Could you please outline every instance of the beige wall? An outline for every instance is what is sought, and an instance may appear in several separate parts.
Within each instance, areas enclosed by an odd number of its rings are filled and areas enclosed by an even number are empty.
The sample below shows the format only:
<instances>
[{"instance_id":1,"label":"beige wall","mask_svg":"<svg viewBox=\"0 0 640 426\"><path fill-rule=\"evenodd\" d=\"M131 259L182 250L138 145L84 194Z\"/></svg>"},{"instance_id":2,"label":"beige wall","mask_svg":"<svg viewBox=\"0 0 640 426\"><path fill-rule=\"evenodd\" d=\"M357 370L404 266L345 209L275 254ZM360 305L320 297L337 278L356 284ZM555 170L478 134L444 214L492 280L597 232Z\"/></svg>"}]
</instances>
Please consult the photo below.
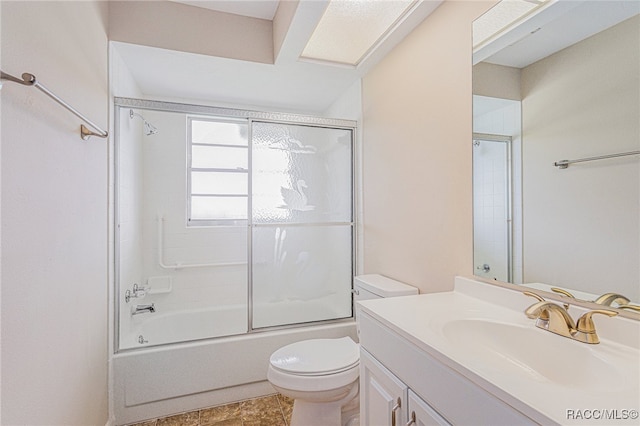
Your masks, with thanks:
<instances>
[{"instance_id":1,"label":"beige wall","mask_svg":"<svg viewBox=\"0 0 640 426\"><path fill-rule=\"evenodd\" d=\"M99 138L82 141L79 135L80 121L35 88L5 82L1 92L2 116L2 320L2 390L1 423L8 425L103 425L108 421L107 372L108 288L107 277L107 140ZM23 71L35 74L40 82L105 129L108 123L106 2L21 2L1 1L2 27L1 39L3 71L19 76Z\"/></svg>"},{"instance_id":2,"label":"beige wall","mask_svg":"<svg viewBox=\"0 0 640 426\"><path fill-rule=\"evenodd\" d=\"M521 73L520 69L511 67L482 62L473 66L473 94L478 95L520 101L521 99L521 89L520 85Z\"/></svg>"},{"instance_id":3,"label":"beige wall","mask_svg":"<svg viewBox=\"0 0 640 426\"><path fill-rule=\"evenodd\" d=\"M472 129L471 44L471 22L496 2L492 1L446 1L369 73L363 81L364 272L383 274L416 286L423 292L445 291L452 288L455 275L472 276L472 247L471 138Z\"/></svg>"},{"instance_id":4,"label":"beige wall","mask_svg":"<svg viewBox=\"0 0 640 426\"><path fill-rule=\"evenodd\" d=\"M561 170L551 165L556 161L640 150L640 19L639 15L614 27L527 67L522 71L524 231L524 279L528 282L538 282L578 289L597 294L612 290L640 300L640 176L640 163L637 156L583 163Z\"/></svg>"},{"instance_id":5,"label":"beige wall","mask_svg":"<svg viewBox=\"0 0 640 426\"><path fill-rule=\"evenodd\" d=\"M214 11L170 1L109 1L109 40L192 53L265 63L273 63L274 58L273 47L274 42L272 21L267 20Z\"/></svg>"}]
</instances>

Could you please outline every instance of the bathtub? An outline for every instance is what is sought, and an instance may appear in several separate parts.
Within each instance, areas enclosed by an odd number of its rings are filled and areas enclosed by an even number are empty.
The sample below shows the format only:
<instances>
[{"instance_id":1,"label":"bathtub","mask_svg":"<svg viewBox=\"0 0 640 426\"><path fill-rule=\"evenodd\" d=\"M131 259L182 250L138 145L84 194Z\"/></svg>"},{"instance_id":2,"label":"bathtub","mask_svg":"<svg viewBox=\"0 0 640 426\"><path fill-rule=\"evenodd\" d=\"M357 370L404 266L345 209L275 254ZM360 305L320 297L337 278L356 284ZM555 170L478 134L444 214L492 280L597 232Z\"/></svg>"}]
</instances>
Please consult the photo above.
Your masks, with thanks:
<instances>
[{"instance_id":1,"label":"bathtub","mask_svg":"<svg viewBox=\"0 0 640 426\"><path fill-rule=\"evenodd\" d=\"M184 339L184 329L168 325L181 321L180 315L168 313L144 320L136 319L132 323L128 339L133 342L130 347L139 349L117 353L111 358L112 385L112 411L116 425L125 424L167 415L274 393L273 389L266 380L268 360L272 352L284 345L297 341L312 338L334 338L349 336L356 340L355 320L351 319L317 325L268 331L202 340L186 343L153 346L164 340L169 342L173 332L180 329L180 336ZM208 312L204 311L190 312L190 315L201 315L206 325ZM141 345L137 340L140 334L149 342ZM238 314L232 308L228 313L231 317ZM190 319L188 327L194 327Z\"/></svg>"},{"instance_id":2,"label":"bathtub","mask_svg":"<svg viewBox=\"0 0 640 426\"><path fill-rule=\"evenodd\" d=\"M120 332L120 350L125 350L147 346L155 346L178 342L183 342L222 336L229 336L247 333L247 311L245 306L237 305L182 311L176 311L165 313L157 312L152 314L148 313L132 316L127 325Z\"/></svg>"}]
</instances>

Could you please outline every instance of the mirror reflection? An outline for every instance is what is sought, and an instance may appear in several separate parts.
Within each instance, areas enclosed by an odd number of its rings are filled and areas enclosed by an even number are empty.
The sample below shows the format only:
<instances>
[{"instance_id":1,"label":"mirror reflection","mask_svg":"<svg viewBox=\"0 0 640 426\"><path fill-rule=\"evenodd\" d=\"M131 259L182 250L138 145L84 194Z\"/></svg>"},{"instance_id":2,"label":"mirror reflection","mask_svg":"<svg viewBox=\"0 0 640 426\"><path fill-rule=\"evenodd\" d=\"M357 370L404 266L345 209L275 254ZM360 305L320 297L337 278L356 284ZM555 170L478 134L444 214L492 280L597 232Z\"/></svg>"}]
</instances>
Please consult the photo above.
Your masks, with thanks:
<instances>
[{"instance_id":1,"label":"mirror reflection","mask_svg":"<svg viewBox=\"0 0 640 426\"><path fill-rule=\"evenodd\" d=\"M640 303L640 127L640 3L636 1L546 1L504 0L474 22L473 112L474 272L480 278L526 285L547 291L556 288L577 298L622 308Z\"/></svg>"}]
</instances>

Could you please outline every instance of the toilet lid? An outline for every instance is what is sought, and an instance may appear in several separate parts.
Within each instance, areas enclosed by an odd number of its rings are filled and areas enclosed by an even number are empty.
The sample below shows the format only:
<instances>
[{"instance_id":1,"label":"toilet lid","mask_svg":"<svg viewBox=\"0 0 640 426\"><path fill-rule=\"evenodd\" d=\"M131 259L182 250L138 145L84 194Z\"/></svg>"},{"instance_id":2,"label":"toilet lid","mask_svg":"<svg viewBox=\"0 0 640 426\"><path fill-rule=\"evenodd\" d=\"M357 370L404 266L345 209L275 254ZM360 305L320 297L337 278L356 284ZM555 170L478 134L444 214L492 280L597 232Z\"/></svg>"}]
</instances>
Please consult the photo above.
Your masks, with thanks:
<instances>
[{"instance_id":1,"label":"toilet lid","mask_svg":"<svg viewBox=\"0 0 640 426\"><path fill-rule=\"evenodd\" d=\"M335 373L346 370L358 365L359 361L359 347L349 336L337 339L314 339L297 342L280 348L271 355L270 362L273 367L285 372L298 375L323 375Z\"/></svg>"}]
</instances>

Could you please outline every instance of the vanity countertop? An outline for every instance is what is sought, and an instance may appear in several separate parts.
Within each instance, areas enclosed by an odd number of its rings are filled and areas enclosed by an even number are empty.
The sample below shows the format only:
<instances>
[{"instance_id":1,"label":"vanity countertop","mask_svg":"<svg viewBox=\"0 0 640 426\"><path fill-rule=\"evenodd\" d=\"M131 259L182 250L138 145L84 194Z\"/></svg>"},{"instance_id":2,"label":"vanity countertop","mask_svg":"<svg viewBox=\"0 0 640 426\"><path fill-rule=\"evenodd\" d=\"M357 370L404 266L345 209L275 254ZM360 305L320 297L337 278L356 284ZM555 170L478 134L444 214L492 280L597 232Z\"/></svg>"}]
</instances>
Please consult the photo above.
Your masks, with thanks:
<instances>
[{"instance_id":1,"label":"vanity countertop","mask_svg":"<svg viewBox=\"0 0 640 426\"><path fill-rule=\"evenodd\" d=\"M363 301L359 303L360 312L365 313L431 356L538 423L577 424L638 424L638 410L640 406L640 349L640 322L623 318L593 317L602 343L594 345L578 342L535 327L535 321L526 317L522 310L536 301L513 290L488 285L463 278L456 278L456 289L450 292ZM572 306L569 311L575 319L587 310Z\"/></svg>"}]
</instances>

